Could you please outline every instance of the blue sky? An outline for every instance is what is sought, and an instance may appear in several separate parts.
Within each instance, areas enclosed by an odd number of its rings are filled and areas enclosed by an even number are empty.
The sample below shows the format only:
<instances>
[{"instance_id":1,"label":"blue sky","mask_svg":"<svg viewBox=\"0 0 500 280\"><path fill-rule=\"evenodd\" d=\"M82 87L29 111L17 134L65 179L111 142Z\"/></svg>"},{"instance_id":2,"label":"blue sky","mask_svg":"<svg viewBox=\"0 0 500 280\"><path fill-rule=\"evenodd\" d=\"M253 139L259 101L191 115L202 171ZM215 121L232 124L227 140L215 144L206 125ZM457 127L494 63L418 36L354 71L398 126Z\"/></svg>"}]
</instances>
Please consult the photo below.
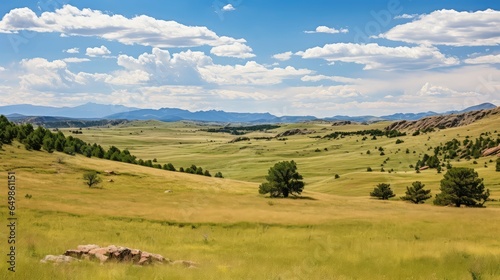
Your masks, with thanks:
<instances>
[{"instance_id":1,"label":"blue sky","mask_svg":"<svg viewBox=\"0 0 500 280\"><path fill-rule=\"evenodd\" d=\"M215 109L238 112L268 112L278 115L314 115L320 117L338 115L381 115L400 112L443 111L463 108L485 102L500 103L500 4L496 1L417 1L405 0L363 1L271 1L267 0L163 1L99 1L43 0L39 1L10 1L0 6L0 105L17 104L31 104L55 106L71 106L91 102L149 108L174 107L192 110L206 110Z\"/></svg>"}]
</instances>

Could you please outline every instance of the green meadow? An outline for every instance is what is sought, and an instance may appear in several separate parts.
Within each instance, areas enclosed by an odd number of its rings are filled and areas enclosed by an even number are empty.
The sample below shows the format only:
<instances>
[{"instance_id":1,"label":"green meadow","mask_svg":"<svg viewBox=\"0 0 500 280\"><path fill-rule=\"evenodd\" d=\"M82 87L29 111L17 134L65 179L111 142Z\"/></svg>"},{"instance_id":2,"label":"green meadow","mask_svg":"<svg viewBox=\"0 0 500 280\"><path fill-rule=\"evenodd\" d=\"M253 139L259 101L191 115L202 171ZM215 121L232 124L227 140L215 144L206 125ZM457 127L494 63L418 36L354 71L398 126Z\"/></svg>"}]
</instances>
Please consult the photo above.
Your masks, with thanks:
<instances>
[{"instance_id":1,"label":"green meadow","mask_svg":"<svg viewBox=\"0 0 500 280\"><path fill-rule=\"evenodd\" d=\"M229 143L236 136L225 133L212 133L205 131L217 125L191 122L164 123L153 121L134 122L114 127L90 128L75 136L87 142L127 149L138 158L156 160L159 164L172 163L177 169L195 164L209 170L212 175L219 171L223 173L224 179L169 171L77 155L72 156L57 152L28 151L20 144L4 145L0 153L0 169L5 176L8 171L16 171L16 196L18 223L16 241L16 273L8 272L5 252L8 248L6 227L2 225L0 279L500 279L500 173L495 171L496 156L482 157L476 160L451 160L452 166L474 167L490 192L492 201L486 203L486 208L461 208L432 206L432 198L421 206L404 202L399 199L414 180L423 182L433 195L439 193L439 182L444 175L433 169L416 173L412 167L425 153L432 154L435 147L454 138L462 141L468 137L473 139L488 131L496 138L499 118L495 116L464 127L445 129L413 136L368 138L364 140L362 136L348 136L338 139L322 138L335 131L354 131L368 129L382 129L389 124L333 126L327 122L314 122L284 125L280 128L246 134L251 140ZM190 260L199 264L196 269L165 265L139 267L127 264L107 263L103 265L88 261L59 265L39 263L45 255L57 255L80 244L119 245L158 253L173 260ZM302 197L283 199L271 199L258 194L258 187L273 164L283 160L294 160L306 184ZM395 198L385 201L369 198L369 192L379 183L389 183L396 194ZM90 170L98 171L104 181L99 188L87 188L83 181L83 173ZM287 136L282 139L262 139L293 128L306 129L311 134ZM7 225L7 200L5 187L0 198L0 218ZM113 170L117 175L106 175L104 170ZM70 129L61 129L68 136ZM405 142L396 145L397 138Z\"/></svg>"}]
</instances>

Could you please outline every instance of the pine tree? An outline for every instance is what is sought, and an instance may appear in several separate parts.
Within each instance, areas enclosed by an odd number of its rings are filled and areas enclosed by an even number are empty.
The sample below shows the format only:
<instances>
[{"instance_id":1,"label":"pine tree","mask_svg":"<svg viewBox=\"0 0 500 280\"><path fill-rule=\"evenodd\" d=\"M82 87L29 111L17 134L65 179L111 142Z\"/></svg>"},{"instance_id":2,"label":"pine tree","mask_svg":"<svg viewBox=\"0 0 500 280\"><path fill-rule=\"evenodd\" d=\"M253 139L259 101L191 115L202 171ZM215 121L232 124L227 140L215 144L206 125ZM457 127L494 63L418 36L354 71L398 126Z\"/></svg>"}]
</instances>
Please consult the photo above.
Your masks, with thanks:
<instances>
[{"instance_id":1,"label":"pine tree","mask_svg":"<svg viewBox=\"0 0 500 280\"><path fill-rule=\"evenodd\" d=\"M402 200L409 201L416 204L424 203L425 201L426 200L432 197L430 194L431 190L426 190L425 191L424 186L426 186L419 181L414 181L416 182L413 182L411 187L407 187L407 191L405 192L406 196L400 197Z\"/></svg>"},{"instance_id":2,"label":"pine tree","mask_svg":"<svg viewBox=\"0 0 500 280\"><path fill-rule=\"evenodd\" d=\"M381 183L377 185L377 186L371 193L370 191L370 196L375 197L382 200L387 200L390 198L394 197L395 195L391 189L390 184L382 183Z\"/></svg>"}]
</instances>

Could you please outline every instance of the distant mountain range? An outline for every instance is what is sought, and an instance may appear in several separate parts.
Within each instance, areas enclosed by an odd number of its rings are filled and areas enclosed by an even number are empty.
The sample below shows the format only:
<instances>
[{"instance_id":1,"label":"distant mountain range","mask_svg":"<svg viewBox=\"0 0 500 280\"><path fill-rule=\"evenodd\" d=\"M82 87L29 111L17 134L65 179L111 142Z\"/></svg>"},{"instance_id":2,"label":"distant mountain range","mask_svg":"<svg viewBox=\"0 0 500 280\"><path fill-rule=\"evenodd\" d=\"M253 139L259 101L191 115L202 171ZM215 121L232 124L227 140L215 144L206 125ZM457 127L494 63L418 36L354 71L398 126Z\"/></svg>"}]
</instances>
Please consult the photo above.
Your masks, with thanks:
<instances>
[{"instance_id":1,"label":"distant mountain range","mask_svg":"<svg viewBox=\"0 0 500 280\"><path fill-rule=\"evenodd\" d=\"M0 114L7 116L13 114L27 116L44 116L61 117L81 119L101 119L108 115L118 113L138 110L139 108L128 107L120 105L106 105L93 103L89 102L89 103L74 107L54 107L25 104L16 105L0 106Z\"/></svg>"},{"instance_id":2,"label":"distant mountain range","mask_svg":"<svg viewBox=\"0 0 500 280\"><path fill-rule=\"evenodd\" d=\"M37 116L54 116L66 118L95 120L102 119L119 120L117 119L130 120L149 120L172 121L187 120L213 122L254 123L292 123L319 119L313 116L284 116L280 117L267 113L239 113L214 110L193 112L186 110L175 108L147 109L141 109L119 105L107 105L92 103L86 103L86 104L74 107L54 107L30 105L26 104L20 105L0 106L0 113L12 119L21 120L25 118ZM442 113L432 112L433 111L418 113L399 113L383 116L343 116L339 115L322 119L322 120L337 121L372 122L387 120L391 121L404 120L418 120L425 117L431 116L453 114L496 108L496 105L489 103L484 103L458 111L450 111Z\"/></svg>"}]
</instances>

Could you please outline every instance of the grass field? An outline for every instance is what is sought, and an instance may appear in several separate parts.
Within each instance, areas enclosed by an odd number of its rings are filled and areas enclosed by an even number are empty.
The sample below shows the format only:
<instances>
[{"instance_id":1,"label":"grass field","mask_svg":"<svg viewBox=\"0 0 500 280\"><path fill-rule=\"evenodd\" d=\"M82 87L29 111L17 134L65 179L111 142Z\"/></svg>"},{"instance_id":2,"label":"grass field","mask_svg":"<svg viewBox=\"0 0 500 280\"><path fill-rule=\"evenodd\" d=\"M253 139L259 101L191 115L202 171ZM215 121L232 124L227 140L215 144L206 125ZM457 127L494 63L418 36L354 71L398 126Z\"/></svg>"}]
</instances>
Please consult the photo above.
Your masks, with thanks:
<instances>
[{"instance_id":1,"label":"grass field","mask_svg":"<svg viewBox=\"0 0 500 280\"><path fill-rule=\"evenodd\" d=\"M287 137L287 141L257 140L227 143L236 136L200 131L208 126L192 123L133 122L124 126L84 130L78 137L88 142L98 142L104 147L114 145L144 159L156 158L160 164L171 162L177 168L195 164L214 173L220 170L226 178L220 179L168 171L80 156L71 156L60 153L30 152L17 143L5 145L0 153L0 171L16 171L18 217L16 273L7 272L7 262L0 262L0 279L500 279L500 205L498 201L486 203L487 208L434 207L431 201L421 206L398 201L406 187L416 180L422 181L436 195L442 175L430 169L417 174L409 165L415 163L428 149L453 138L477 137L483 132L497 133L498 116L466 127L442 130L424 135L399 137L405 143L395 144L396 138L381 137L376 140L364 140L360 137L348 137L337 140L314 138L339 130L358 130L370 128L383 128L387 123L333 127L328 122L287 125L273 131L250 133L248 137L268 137L291 128L314 130L313 134ZM158 253L175 260L184 259L200 263L197 269L169 266L138 267L124 264L104 264L85 262L62 265L43 264L38 261L48 254L59 254L80 244L120 245ZM278 161L295 159L307 185L301 199L270 199L258 194L258 184L263 181L269 167ZM491 198L500 199L500 177L489 160L496 157L485 157L474 164L470 161L452 162L453 166L474 167L491 191ZM114 170L118 175L103 176L102 188L90 189L83 184L82 175L86 170ZM368 195L375 185L382 182L390 183L398 197L388 201L372 200ZM2 194L0 205L1 220L7 222L7 200ZM2 254L8 247L7 241L0 243ZM1 231L2 240L7 240L5 225ZM380 172L381 164L388 158L383 168L394 172ZM384 147L384 157L375 147ZM374 172L365 172L370 166Z\"/></svg>"}]
</instances>

